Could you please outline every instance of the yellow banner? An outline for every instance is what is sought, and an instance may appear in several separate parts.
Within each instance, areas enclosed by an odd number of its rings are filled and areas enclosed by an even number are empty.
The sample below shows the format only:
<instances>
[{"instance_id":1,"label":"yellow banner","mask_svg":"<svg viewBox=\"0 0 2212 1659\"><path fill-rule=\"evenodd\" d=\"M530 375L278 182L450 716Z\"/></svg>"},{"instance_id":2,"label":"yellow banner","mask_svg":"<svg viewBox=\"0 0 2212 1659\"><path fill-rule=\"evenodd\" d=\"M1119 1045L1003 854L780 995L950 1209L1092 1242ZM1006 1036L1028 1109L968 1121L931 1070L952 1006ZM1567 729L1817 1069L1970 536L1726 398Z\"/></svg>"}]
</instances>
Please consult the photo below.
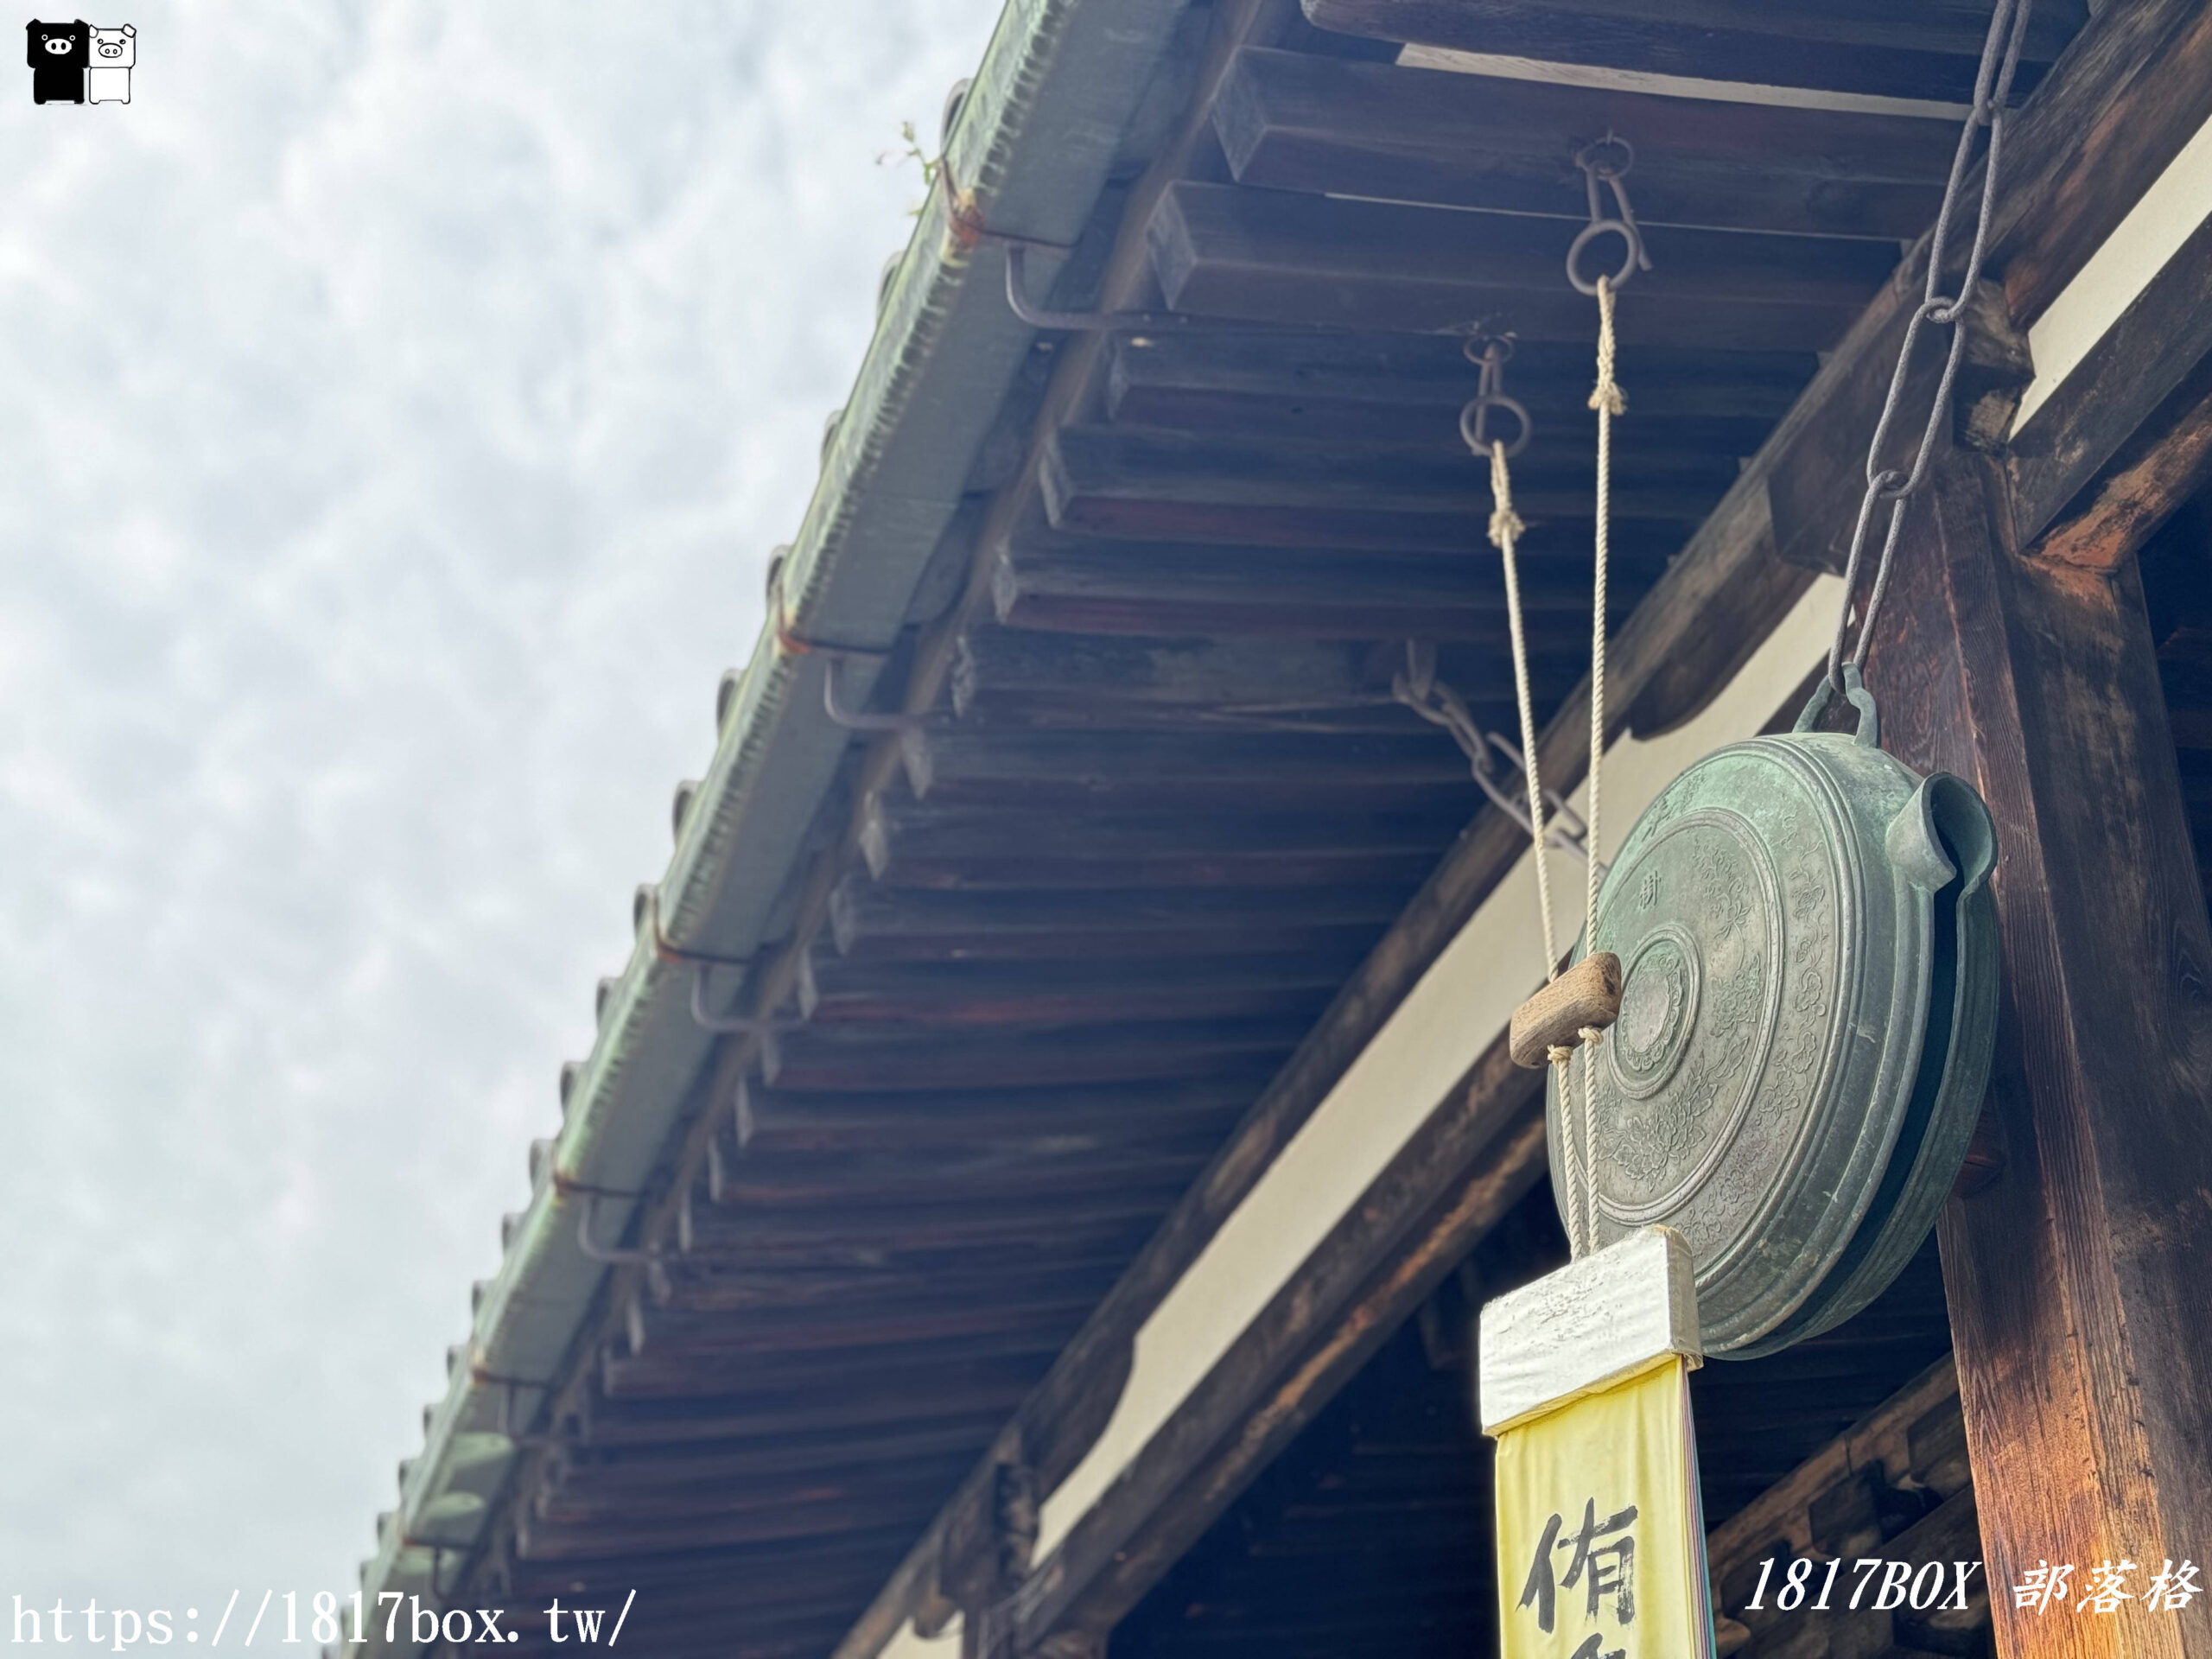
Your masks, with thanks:
<instances>
[{"instance_id":1,"label":"yellow banner","mask_svg":"<svg viewBox=\"0 0 2212 1659\"><path fill-rule=\"evenodd\" d=\"M1711 1610L1685 1361L1669 1354L1636 1376L1506 1428L1497 1437L1496 1484L1503 1659L1696 1659L1713 1654Z\"/></svg>"}]
</instances>

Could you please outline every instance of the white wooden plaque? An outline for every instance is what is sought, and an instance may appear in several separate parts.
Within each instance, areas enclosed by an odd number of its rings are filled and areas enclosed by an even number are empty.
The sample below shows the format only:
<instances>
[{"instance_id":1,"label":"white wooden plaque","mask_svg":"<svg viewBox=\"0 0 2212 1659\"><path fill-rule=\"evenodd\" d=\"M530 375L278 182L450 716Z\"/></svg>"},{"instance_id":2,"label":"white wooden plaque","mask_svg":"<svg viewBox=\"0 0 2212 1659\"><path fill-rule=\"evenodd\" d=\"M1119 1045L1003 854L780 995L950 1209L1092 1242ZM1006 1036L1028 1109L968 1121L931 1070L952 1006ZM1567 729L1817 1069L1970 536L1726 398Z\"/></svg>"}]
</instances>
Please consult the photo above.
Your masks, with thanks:
<instances>
[{"instance_id":1,"label":"white wooden plaque","mask_svg":"<svg viewBox=\"0 0 2212 1659\"><path fill-rule=\"evenodd\" d=\"M1478 1339L1479 1414L1484 1432L1493 1436L1522 1419L1614 1382L1669 1353L1686 1356L1694 1368L1702 1363L1692 1258L1687 1242L1674 1230L1655 1224L1483 1306Z\"/></svg>"}]
</instances>

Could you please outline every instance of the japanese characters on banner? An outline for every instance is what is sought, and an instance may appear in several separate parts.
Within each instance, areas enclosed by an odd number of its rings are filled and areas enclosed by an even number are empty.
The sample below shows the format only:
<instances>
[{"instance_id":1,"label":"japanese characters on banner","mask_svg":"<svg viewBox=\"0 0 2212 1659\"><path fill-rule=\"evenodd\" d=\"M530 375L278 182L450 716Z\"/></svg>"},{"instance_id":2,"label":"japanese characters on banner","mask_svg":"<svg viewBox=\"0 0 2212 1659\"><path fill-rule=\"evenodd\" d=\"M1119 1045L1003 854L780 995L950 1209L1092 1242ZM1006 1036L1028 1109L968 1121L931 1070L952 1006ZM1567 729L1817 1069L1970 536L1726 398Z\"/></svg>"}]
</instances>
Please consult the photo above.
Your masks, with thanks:
<instances>
[{"instance_id":1,"label":"japanese characters on banner","mask_svg":"<svg viewBox=\"0 0 2212 1659\"><path fill-rule=\"evenodd\" d=\"M1497 1436L1496 1484L1503 1659L1677 1659L1713 1653L1713 1624L1685 1359L1668 1352L1629 1377L1503 1428Z\"/></svg>"}]
</instances>

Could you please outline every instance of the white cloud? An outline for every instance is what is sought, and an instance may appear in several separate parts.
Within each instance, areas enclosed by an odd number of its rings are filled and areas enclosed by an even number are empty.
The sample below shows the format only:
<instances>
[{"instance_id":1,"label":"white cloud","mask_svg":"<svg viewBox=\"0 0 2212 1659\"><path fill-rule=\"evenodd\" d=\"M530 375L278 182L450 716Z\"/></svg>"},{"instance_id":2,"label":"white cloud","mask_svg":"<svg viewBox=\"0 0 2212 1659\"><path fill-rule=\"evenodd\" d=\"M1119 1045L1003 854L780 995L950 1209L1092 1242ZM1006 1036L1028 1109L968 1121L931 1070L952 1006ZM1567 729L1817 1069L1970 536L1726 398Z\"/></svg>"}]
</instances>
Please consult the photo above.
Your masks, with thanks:
<instances>
[{"instance_id":1,"label":"white cloud","mask_svg":"<svg viewBox=\"0 0 2212 1659\"><path fill-rule=\"evenodd\" d=\"M793 531L814 477L823 416L844 397L869 333L880 264L907 237L918 172L877 165L906 118L931 132L945 86L980 59L996 0L631 0L621 7L179 0L130 11L140 41L131 105L33 106L28 80L0 102L0 1597L217 1606L231 1586L345 1592L467 1319L468 1282L495 1267L499 1212L523 1201L524 1142L554 1125L557 1065L589 1047L593 980L625 957L631 887L665 863L671 787L706 762L716 677L751 647L766 550Z\"/></svg>"}]
</instances>

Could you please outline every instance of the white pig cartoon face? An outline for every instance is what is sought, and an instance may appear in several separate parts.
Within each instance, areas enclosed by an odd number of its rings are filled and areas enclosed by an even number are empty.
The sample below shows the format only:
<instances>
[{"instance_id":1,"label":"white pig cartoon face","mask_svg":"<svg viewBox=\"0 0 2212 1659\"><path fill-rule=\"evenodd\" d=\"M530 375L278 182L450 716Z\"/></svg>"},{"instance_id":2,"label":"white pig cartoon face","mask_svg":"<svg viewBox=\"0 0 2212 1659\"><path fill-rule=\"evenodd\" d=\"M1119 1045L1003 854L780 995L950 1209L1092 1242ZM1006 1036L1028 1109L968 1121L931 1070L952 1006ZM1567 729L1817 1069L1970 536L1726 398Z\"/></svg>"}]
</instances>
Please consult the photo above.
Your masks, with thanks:
<instances>
[{"instance_id":1,"label":"white pig cartoon face","mask_svg":"<svg viewBox=\"0 0 2212 1659\"><path fill-rule=\"evenodd\" d=\"M135 66L135 27L126 25L113 29L94 27L90 30L92 45L91 60L92 67L128 68Z\"/></svg>"}]
</instances>

